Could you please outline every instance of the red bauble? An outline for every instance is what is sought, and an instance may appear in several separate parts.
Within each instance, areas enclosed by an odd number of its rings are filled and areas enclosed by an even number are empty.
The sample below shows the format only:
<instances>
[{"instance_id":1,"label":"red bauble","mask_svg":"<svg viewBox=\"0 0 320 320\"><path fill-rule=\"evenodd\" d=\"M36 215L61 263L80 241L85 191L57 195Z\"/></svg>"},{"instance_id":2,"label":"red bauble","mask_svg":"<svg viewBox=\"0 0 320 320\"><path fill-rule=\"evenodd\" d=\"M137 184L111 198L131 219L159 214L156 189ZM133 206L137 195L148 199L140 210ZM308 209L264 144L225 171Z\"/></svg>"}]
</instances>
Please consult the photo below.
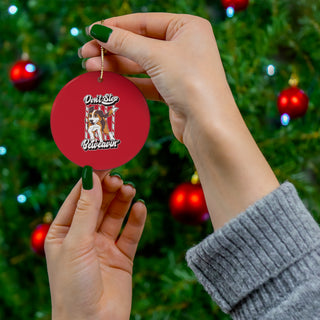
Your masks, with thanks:
<instances>
[{"instance_id":1,"label":"red bauble","mask_svg":"<svg viewBox=\"0 0 320 320\"><path fill-rule=\"evenodd\" d=\"M232 7L235 11L239 11L244 10L248 7L249 1L250 0L221 0L222 2L223 7L226 9L229 7Z\"/></svg>"},{"instance_id":2,"label":"red bauble","mask_svg":"<svg viewBox=\"0 0 320 320\"><path fill-rule=\"evenodd\" d=\"M179 185L173 192L171 195L169 204L170 206L170 210L174 218L179 221L187 224L194 225L201 224L209 218L209 215L202 188L200 184L193 184L188 182Z\"/></svg>"},{"instance_id":3,"label":"red bauble","mask_svg":"<svg viewBox=\"0 0 320 320\"><path fill-rule=\"evenodd\" d=\"M37 67L32 61L28 60L20 60L14 64L10 71L10 79L16 88L20 90L21 91L26 91L34 89L37 85L39 81L39 71Z\"/></svg>"},{"instance_id":4,"label":"red bauble","mask_svg":"<svg viewBox=\"0 0 320 320\"><path fill-rule=\"evenodd\" d=\"M300 89L296 87L291 87L289 88L284 90L280 93L278 97L277 104L279 112L281 115L286 113L287 114L292 118L296 118L304 116L308 108L309 99L307 95Z\"/></svg>"},{"instance_id":5,"label":"red bauble","mask_svg":"<svg viewBox=\"0 0 320 320\"><path fill-rule=\"evenodd\" d=\"M46 223L42 224L41 224L36 227L31 236L31 246L34 252L35 252L40 255L44 255L44 244L46 236L50 227L50 224Z\"/></svg>"}]
</instances>

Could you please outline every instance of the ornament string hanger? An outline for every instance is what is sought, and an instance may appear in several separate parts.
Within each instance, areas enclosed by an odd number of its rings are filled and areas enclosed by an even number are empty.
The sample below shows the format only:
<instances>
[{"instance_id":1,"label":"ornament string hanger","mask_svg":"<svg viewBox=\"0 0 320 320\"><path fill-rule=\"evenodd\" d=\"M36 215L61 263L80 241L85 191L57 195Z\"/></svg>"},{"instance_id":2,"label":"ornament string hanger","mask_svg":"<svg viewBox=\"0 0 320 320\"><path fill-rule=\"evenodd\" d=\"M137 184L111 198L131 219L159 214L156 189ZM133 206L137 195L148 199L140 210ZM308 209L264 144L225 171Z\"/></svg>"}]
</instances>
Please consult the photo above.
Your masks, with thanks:
<instances>
[{"instance_id":1,"label":"ornament string hanger","mask_svg":"<svg viewBox=\"0 0 320 320\"><path fill-rule=\"evenodd\" d=\"M101 59L101 66L100 77L98 79L99 82L102 82L103 80L104 64L104 57L105 51L103 47L101 46L100 45ZM101 24L103 24L104 20L101 20Z\"/></svg>"},{"instance_id":2,"label":"ornament string hanger","mask_svg":"<svg viewBox=\"0 0 320 320\"><path fill-rule=\"evenodd\" d=\"M297 87L299 83L299 78L296 72L294 71L293 71L290 78L288 82L291 87Z\"/></svg>"}]
</instances>

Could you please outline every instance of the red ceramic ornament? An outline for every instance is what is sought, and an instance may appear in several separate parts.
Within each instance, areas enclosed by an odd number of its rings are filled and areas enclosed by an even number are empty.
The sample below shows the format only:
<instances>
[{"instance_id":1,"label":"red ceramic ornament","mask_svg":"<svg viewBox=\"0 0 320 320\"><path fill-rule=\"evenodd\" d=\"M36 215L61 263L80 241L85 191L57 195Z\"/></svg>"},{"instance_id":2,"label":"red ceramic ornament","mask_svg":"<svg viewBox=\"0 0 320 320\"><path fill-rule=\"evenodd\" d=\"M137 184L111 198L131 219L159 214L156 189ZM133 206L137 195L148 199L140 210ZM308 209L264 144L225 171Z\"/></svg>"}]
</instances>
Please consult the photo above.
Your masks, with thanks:
<instances>
[{"instance_id":1,"label":"red ceramic ornament","mask_svg":"<svg viewBox=\"0 0 320 320\"><path fill-rule=\"evenodd\" d=\"M97 170L105 170L121 166L133 158L143 146L147 138L150 125L150 116L148 106L144 97L137 87L130 81L121 75L111 72L104 72L102 82L98 81L100 72L88 72L77 77L64 86L55 99L51 114L51 129L54 140L61 152L71 161L82 167L88 165Z\"/></svg>"},{"instance_id":2,"label":"red ceramic ornament","mask_svg":"<svg viewBox=\"0 0 320 320\"><path fill-rule=\"evenodd\" d=\"M229 8L227 7L232 7L235 11L239 11L244 10L248 7L249 4L249 0L222 0L222 4L225 9Z\"/></svg>"},{"instance_id":3,"label":"red ceramic ornament","mask_svg":"<svg viewBox=\"0 0 320 320\"><path fill-rule=\"evenodd\" d=\"M50 224L44 223L45 224L41 224L36 227L31 236L31 246L34 252L35 252L40 255L44 255L44 245L45 239L50 227Z\"/></svg>"},{"instance_id":4,"label":"red ceramic ornament","mask_svg":"<svg viewBox=\"0 0 320 320\"><path fill-rule=\"evenodd\" d=\"M286 113L287 114L292 118L296 118L304 116L308 108L309 99L308 97L304 92L304 91L296 87L290 87L290 88L283 90L279 95L277 100L277 104L279 112L281 115Z\"/></svg>"},{"instance_id":5,"label":"red ceramic ornament","mask_svg":"<svg viewBox=\"0 0 320 320\"><path fill-rule=\"evenodd\" d=\"M37 86L39 78L39 70L38 68L32 61L28 60L20 60L14 64L10 71L10 79L11 81L18 90L22 91L26 91L34 89Z\"/></svg>"},{"instance_id":6,"label":"red ceramic ornament","mask_svg":"<svg viewBox=\"0 0 320 320\"><path fill-rule=\"evenodd\" d=\"M179 185L173 192L170 197L169 206L170 206L170 210L174 218L179 221L186 224L195 225L201 224L209 218L209 215L202 188L200 184L194 184L187 182Z\"/></svg>"}]
</instances>

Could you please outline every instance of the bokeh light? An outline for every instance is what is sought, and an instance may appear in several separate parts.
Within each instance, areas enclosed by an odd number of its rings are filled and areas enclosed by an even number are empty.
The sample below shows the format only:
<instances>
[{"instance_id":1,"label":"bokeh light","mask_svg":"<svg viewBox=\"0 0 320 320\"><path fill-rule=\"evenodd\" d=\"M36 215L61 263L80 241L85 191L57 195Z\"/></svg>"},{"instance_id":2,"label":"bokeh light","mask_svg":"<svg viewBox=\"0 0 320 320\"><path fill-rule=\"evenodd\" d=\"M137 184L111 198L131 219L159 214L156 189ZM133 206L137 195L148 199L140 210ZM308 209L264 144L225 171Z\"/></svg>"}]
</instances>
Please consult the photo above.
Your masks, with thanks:
<instances>
[{"instance_id":1,"label":"bokeh light","mask_svg":"<svg viewBox=\"0 0 320 320\"><path fill-rule=\"evenodd\" d=\"M17 13L18 9L17 6L13 5L11 5L8 9L9 14L13 15Z\"/></svg>"},{"instance_id":2,"label":"bokeh light","mask_svg":"<svg viewBox=\"0 0 320 320\"><path fill-rule=\"evenodd\" d=\"M232 18L234 15L235 11L233 7L229 7L226 9L226 13L227 17Z\"/></svg>"},{"instance_id":3,"label":"bokeh light","mask_svg":"<svg viewBox=\"0 0 320 320\"><path fill-rule=\"evenodd\" d=\"M28 63L25 67L25 69L26 71L31 73L32 72L36 71L36 66L34 64L30 63Z\"/></svg>"},{"instance_id":4,"label":"bokeh light","mask_svg":"<svg viewBox=\"0 0 320 320\"><path fill-rule=\"evenodd\" d=\"M72 29L71 27L70 34L73 36L78 36L79 34L79 29L75 27L73 27Z\"/></svg>"},{"instance_id":5,"label":"bokeh light","mask_svg":"<svg viewBox=\"0 0 320 320\"><path fill-rule=\"evenodd\" d=\"M27 199L26 195L22 194L19 194L17 197L17 201L22 204L23 202L24 204L27 200Z\"/></svg>"},{"instance_id":6,"label":"bokeh light","mask_svg":"<svg viewBox=\"0 0 320 320\"><path fill-rule=\"evenodd\" d=\"M289 124L290 120L290 116L287 114L285 113L281 115L281 123L283 126L287 126Z\"/></svg>"},{"instance_id":7,"label":"bokeh light","mask_svg":"<svg viewBox=\"0 0 320 320\"><path fill-rule=\"evenodd\" d=\"M6 154L7 152L7 151L6 147L2 146L0 146L0 155L2 156Z\"/></svg>"},{"instance_id":8,"label":"bokeh light","mask_svg":"<svg viewBox=\"0 0 320 320\"><path fill-rule=\"evenodd\" d=\"M275 66L271 64L267 66L266 71L268 75L269 76L273 76L275 74L276 70Z\"/></svg>"}]
</instances>

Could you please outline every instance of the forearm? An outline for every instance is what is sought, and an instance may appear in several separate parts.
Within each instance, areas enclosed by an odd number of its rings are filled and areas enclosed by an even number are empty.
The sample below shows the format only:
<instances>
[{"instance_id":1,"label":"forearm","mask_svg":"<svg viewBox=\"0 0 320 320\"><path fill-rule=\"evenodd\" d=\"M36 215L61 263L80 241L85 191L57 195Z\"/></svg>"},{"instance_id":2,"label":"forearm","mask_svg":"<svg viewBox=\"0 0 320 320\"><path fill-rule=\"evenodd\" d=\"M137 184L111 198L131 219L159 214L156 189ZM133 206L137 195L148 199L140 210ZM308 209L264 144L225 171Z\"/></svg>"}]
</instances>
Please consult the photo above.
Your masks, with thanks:
<instances>
[{"instance_id":1,"label":"forearm","mask_svg":"<svg viewBox=\"0 0 320 320\"><path fill-rule=\"evenodd\" d=\"M272 170L259 149L244 122L231 94L228 87L224 93L214 97L199 97L193 101L205 111L188 118L184 134L184 142L196 166L205 195L208 208L214 228L218 229L252 204L279 186L278 182Z\"/></svg>"}]
</instances>

